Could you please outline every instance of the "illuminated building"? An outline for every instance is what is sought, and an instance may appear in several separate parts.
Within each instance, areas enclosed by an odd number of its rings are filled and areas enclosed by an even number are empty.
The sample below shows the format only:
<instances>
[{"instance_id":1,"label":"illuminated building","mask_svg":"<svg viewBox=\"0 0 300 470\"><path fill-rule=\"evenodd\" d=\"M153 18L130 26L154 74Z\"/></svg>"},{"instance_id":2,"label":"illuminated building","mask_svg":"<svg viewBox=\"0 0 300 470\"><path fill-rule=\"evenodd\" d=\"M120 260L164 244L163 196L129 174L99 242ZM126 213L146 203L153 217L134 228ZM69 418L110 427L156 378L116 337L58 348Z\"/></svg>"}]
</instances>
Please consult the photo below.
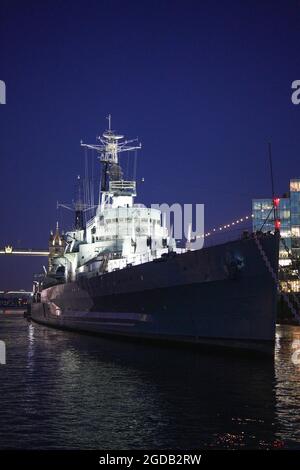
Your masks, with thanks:
<instances>
[{"instance_id":1,"label":"illuminated building","mask_svg":"<svg viewBox=\"0 0 300 470\"><path fill-rule=\"evenodd\" d=\"M281 283L283 288L288 291L300 292L299 268L300 262L300 178L290 180L290 188L289 193L285 194L282 198L276 198L273 203L272 198L256 199L252 199L253 228L254 232L260 230L265 232L274 230L275 223L274 216L274 202L278 207L275 216L279 221L281 238L279 257L279 264L290 274L289 281L282 281ZM298 269L293 268L298 267Z\"/></svg>"}]
</instances>

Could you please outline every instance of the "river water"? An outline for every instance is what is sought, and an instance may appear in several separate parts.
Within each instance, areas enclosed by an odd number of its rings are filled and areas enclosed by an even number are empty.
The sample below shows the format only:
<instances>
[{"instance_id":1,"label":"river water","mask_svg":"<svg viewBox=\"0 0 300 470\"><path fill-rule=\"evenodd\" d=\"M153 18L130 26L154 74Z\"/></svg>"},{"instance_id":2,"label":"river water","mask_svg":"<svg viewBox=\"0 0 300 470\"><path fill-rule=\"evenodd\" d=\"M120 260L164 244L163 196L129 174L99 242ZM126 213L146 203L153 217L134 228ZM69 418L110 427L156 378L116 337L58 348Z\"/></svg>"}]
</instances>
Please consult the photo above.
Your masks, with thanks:
<instances>
[{"instance_id":1,"label":"river water","mask_svg":"<svg viewBox=\"0 0 300 470\"><path fill-rule=\"evenodd\" d=\"M0 365L0 449L135 449L284 448L300 449L300 369L295 352L295 340L300 340L300 327L278 326L275 360L239 357L218 352L208 353L105 339L56 330L28 322L22 316L12 313L0 314L0 339L6 342L6 365Z\"/></svg>"}]
</instances>

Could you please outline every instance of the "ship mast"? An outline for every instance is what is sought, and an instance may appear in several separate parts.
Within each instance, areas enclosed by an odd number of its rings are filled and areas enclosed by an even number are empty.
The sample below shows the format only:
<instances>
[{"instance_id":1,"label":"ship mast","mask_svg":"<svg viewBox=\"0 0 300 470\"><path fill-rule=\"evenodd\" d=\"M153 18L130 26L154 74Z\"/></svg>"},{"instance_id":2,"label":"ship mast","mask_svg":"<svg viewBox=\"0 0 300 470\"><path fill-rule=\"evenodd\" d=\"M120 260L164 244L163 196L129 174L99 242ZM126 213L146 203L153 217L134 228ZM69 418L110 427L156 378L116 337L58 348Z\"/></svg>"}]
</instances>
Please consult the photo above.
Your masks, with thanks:
<instances>
[{"instance_id":1,"label":"ship mast","mask_svg":"<svg viewBox=\"0 0 300 470\"><path fill-rule=\"evenodd\" d=\"M61 203L57 202L57 209L62 208L67 209L75 213L74 230L84 230L84 213L91 209L95 209L97 206L83 203L82 196L81 180L79 174L77 177L77 184L76 199L71 204Z\"/></svg>"},{"instance_id":2,"label":"ship mast","mask_svg":"<svg viewBox=\"0 0 300 470\"><path fill-rule=\"evenodd\" d=\"M101 211L113 196L117 196L121 197L130 195L131 197L135 197L135 181L123 181L122 171L119 165L119 154L126 151L127 152L141 149L141 144L132 145L138 139L125 140L123 135L116 134L111 127L111 115L109 114L107 118L109 123L108 128L101 136L97 137L99 144L86 144L81 141L81 146L86 148L95 150L99 155L99 159L102 165L101 185L100 186L99 204ZM114 171L114 177L111 176Z\"/></svg>"}]
</instances>

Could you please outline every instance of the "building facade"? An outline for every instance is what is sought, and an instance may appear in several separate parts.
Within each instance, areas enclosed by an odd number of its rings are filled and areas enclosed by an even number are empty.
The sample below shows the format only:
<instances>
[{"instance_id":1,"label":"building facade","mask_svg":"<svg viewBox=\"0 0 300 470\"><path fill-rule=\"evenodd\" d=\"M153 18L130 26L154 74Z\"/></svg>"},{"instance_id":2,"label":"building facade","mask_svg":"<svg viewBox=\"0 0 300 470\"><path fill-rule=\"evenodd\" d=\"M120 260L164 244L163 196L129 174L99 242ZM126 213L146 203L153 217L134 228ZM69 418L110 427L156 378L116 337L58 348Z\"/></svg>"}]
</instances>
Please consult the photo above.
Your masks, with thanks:
<instances>
[{"instance_id":1,"label":"building facade","mask_svg":"<svg viewBox=\"0 0 300 470\"><path fill-rule=\"evenodd\" d=\"M300 178L290 180L290 185L289 192L282 197L275 200L278 207L276 216L279 220L281 237L279 257L279 265L284 268L289 278L288 282L282 281L282 286L287 291L291 290L295 292L300 292L300 284L299 275L296 268L300 266ZM260 230L264 232L273 231L275 222L274 217L274 206L272 198L266 198L262 199L252 199L252 208L253 228L254 232Z\"/></svg>"}]
</instances>

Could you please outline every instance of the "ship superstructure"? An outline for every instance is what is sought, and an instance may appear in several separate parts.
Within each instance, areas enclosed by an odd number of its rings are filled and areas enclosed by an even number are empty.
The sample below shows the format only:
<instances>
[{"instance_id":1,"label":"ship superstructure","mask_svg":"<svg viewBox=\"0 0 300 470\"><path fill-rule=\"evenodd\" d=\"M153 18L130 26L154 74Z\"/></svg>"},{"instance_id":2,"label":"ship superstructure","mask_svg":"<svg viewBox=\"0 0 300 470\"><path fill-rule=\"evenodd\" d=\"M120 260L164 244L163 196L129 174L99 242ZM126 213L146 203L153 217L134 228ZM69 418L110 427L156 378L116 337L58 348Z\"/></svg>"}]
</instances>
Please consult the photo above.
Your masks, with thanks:
<instances>
[{"instance_id":1,"label":"ship superstructure","mask_svg":"<svg viewBox=\"0 0 300 470\"><path fill-rule=\"evenodd\" d=\"M120 153L140 150L141 145L134 140L125 140L124 136L115 133L111 128L111 118L109 115L109 127L99 139L100 144L86 144L81 141L81 146L97 151L102 167L98 206L95 215L87 223L85 228L82 224L76 224L74 230L66 232L64 239L66 246L63 256L57 256L50 253L52 278L56 271L60 272L65 271L65 281L74 281L79 275L97 275L134 265L152 261L171 251L182 252L181 248L176 248L176 242L169 234L166 225L162 220L161 212L157 209L149 208L133 202L136 196L136 180L123 180L123 172L120 162ZM76 220L84 220L77 206L76 215ZM62 280L60 275L58 281Z\"/></svg>"}]
</instances>

